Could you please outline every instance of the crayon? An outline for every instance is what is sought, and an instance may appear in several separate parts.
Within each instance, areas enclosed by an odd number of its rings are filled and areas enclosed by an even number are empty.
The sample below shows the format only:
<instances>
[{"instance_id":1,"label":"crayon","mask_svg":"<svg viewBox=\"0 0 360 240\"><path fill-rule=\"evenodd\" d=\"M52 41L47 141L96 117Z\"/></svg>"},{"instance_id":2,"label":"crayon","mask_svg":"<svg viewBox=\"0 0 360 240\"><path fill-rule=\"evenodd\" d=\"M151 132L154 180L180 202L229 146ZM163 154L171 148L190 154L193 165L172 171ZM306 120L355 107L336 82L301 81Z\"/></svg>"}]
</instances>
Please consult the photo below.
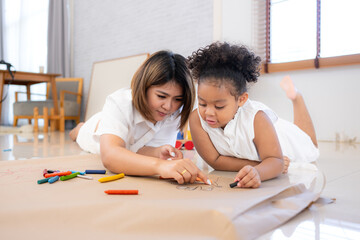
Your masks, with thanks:
<instances>
[{"instance_id":1,"label":"crayon","mask_svg":"<svg viewBox=\"0 0 360 240\"><path fill-rule=\"evenodd\" d=\"M77 177L75 176L79 175L79 172L75 172L77 173L73 173L69 175L63 176L60 177L61 182L62 181L64 181Z\"/></svg>"},{"instance_id":2,"label":"crayon","mask_svg":"<svg viewBox=\"0 0 360 240\"><path fill-rule=\"evenodd\" d=\"M60 172L59 170L47 170L47 173L51 173Z\"/></svg>"},{"instance_id":3,"label":"crayon","mask_svg":"<svg viewBox=\"0 0 360 240\"><path fill-rule=\"evenodd\" d=\"M69 170L73 173L79 172L80 175L85 175L85 172L75 171L73 171Z\"/></svg>"},{"instance_id":4,"label":"crayon","mask_svg":"<svg viewBox=\"0 0 360 240\"><path fill-rule=\"evenodd\" d=\"M45 178L47 178L57 176L64 176L69 175L73 172L69 171L65 171L67 172L57 172L45 174Z\"/></svg>"},{"instance_id":5,"label":"crayon","mask_svg":"<svg viewBox=\"0 0 360 240\"><path fill-rule=\"evenodd\" d=\"M53 176L55 177L52 177L47 181L51 184L59 180L59 176Z\"/></svg>"},{"instance_id":6,"label":"crayon","mask_svg":"<svg viewBox=\"0 0 360 240\"><path fill-rule=\"evenodd\" d=\"M196 181L199 181L209 185L212 185L212 181L209 179L208 178L206 183L201 179L198 177L197 176Z\"/></svg>"},{"instance_id":7,"label":"crayon","mask_svg":"<svg viewBox=\"0 0 360 240\"><path fill-rule=\"evenodd\" d=\"M204 182L201 178L197 177L196 180L197 181L202 182L209 185L212 185L212 183L211 179L208 179L207 182ZM159 179L169 180L170 179L175 179L173 178L166 178L159 176Z\"/></svg>"},{"instance_id":8,"label":"crayon","mask_svg":"<svg viewBox=\"0 0 360 240\"><path fill-rule=\"evenodd\" d=\"M236 187L239 182L240 181L236 181L236 182L230 184L229 186L232 188Z\"/></svg>"},{"instance_id":9,"label":"crayon","mask_svg":"<svg viewBox=\"0 0 360 240\"><path fill-rule=\"evenodd\" d=\"M85 173L88 174L105 174L106 172L106 170L86 170Z\"/></svg>"},{"instance_id":10,"label":"crayon","mask_svg":"<svg viewBox=\"0 0 360 240\"><path fill-rule=\"evenodd\" d=\"M84 179L92 180L94 178L90 176L87 176L79 174L79 175L76 176Z\"/></svg>"},{"instance_id":11,"label":"crayon","mask_svg":"<svg viewBox=\"0 0 360 240\"><path fill-rule=\"evenodd\" d=\"M49 178L44 178L46 179L41 179L37 181L38 184L42 184L48 182Z\"/></svg>"},{"instance_id":12,"label":"crayon","mask_svg":"<svg viewBox=\"0 0 360 240\"><path fill-rule=\"evenodd\" d=\"M45 178L45 174L49 173L48 172L47 169L44 169L43 171L43 175Z\"/></svg>"},{"instance_id":13,"label":"crayon","mask_svg":"<svg viewBox=\"0 0 360 240\"><path fill-rule=\"evenodd\" d=\"M124 173L121 173L113 176L105 177L98 179L98 181L102 183L115 180L123 178L125 176Z\"/></svg>"},{"instance_id":14,"label":"crayon","mask_svg":"<svg viewBox=\"0 0 360 240\"><path fill-rule=\"evenodd\" d=\"M4 149L3 152L9 152L13 149Z\"/></svg>"},{"instance_id":15,"label":"crayon","mask_svg":"<svg viewBox=\"0 0 360 240\"><path fill-rule=\"evenodd\" d=\"M105 190L104 192L108 194L112 194L125 195L138 195L138 190Z\"/></svg>"}]
</instances>

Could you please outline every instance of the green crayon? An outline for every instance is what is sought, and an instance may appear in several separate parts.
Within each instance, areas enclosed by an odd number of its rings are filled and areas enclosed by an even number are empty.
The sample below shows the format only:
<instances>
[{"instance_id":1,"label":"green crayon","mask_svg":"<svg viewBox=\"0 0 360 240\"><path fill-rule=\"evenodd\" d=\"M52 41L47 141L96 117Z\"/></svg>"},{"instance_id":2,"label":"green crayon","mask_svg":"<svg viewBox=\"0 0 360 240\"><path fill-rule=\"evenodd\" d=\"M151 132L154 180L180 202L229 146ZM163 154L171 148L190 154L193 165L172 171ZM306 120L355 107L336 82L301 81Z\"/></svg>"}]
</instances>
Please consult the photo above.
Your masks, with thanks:
<instances>
[{"instance_id":1,"label":"green crayon","mask_svg":"<svg viewBox=\"0 0 360 240\"><path fill-rule=\"evenodd\" d=\"M81 173L77 172L69 175L63 176L60 177L61 182L62 181L65 181L76 177L76 176L80 174Z\"/></svg>"}]
</instances>

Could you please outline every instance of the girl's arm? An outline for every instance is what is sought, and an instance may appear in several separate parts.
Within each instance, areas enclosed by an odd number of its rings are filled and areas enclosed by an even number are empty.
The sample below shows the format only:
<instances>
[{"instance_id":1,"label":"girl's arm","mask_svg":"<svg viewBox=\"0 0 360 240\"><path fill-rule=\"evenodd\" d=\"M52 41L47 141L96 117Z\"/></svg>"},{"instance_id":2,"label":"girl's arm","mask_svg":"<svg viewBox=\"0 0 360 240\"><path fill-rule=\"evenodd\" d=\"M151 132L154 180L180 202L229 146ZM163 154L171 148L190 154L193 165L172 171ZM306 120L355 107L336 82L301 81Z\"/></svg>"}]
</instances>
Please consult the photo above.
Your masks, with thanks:
<instances>
[{"instance_id":1,"label":"girl's arm","mask_svg":"<svg viewBox=\"0 0 360 240\"><path fill-rule=\"evenodd\" d=\"M195 147L200 156L213 168L216 170L231 171L238 171L247 165L254 166L258 165L260 162L237 158L235 157L223 156L219 154L213 144L208 135L203 128L202 128L197 110L195 110L191 113L189 121L191 133Z\"/></svg>"},{"instance_id":2,"label":"girl's arm","mask_svg":"<svg viewBox=\"0 0 360 240\"><path fill-rule=\"evenodd\" d=\"M182 184L186 182L195 183L196 177L200 177L204 182L207 182L207 178L196 166L193 162L188 159L173 160L171 161L135 153L130 151L125 148L125 142L117 136L110 134L105 134L100 136L100 151L102 162L106 168L115 173L124 173L128 175L135 175L144 176L159 175L165 178L174 178L178 183Z\"/></svg>"},{"instance_id":3,"label":"girl's arm","mask_svg":"<svg viewBox=\"0 0 360 240\"><path fill-rule=\"evenodd\" d=\"M276 131L271 121L267 115L263 111L259 111L255 116L254 123L254 128L255 136L253 141L257 149L259 156L262 162L254 168L258 171L261 181L269 179L276 177L282 173L284 167L282 151L280 145L277 135Z\"/></svg>"},{"instance_id":4,"label":"girl's arm","mask_svg":"<svg viewBox=\"0 0 360 240\"><path fill-rule=\"evenodd\" d=\"M234 180L238 182L237 186L240 187L251 188L255 188L259 187L262 181L274 178L281 174L283 170L284 166L283 158L281 149L276 132L273 125L271 121L268 117L263 111L259 111L255 116L254 123L254 127L255 137L253 141L257 149L261 162L260 164L254 167L250 166L246 166L239 171L236 176Z\"/></svg>"}]
</instances>

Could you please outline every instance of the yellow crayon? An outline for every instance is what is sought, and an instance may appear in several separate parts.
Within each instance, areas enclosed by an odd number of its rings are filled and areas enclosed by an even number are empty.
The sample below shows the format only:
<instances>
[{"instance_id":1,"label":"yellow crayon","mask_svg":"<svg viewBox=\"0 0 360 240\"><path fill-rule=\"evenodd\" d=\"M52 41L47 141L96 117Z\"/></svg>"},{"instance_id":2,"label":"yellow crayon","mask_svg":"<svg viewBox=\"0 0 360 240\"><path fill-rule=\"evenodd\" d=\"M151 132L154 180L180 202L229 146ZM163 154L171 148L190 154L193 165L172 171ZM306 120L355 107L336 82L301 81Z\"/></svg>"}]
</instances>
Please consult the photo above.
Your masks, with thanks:
<instances>
[{"instance_id":1,"label":"yellow crayon","mask_svg":"<svg viewBox=\"0 0 360 240\"><path fill-rule=\"evenodd\" d=\"M115 180L123 178L125 175L124 173L121 173L113 176L105 177L98 179L98 181L102 183Z\"/></svg>"}]
</instances>

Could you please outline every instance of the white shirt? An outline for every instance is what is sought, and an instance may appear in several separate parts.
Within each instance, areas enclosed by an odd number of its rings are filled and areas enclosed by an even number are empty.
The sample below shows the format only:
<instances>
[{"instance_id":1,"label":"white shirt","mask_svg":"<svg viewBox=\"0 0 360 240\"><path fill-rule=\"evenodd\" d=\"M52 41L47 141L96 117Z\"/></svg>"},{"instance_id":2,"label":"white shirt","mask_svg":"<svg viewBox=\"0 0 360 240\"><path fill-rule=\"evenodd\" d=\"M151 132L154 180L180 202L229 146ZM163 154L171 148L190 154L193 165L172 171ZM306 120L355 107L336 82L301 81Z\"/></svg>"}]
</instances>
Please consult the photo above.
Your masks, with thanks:
<instances>
[{"instance_id":1,"label":"white shirt","mask_svg":"<svg viewBox=\"0 0 360 240\"><path fill-rule=\"evenodd\" d=\"M175 145L176 138L180 119L179 112L180 114L180 109L162 121L157 122L155 125L149 121L144 119L134 106L132 100L131 89L120 89L108 96L101 112L96 114L92 117L81 127L77 140L78 143L83 150L99 154L100 152L100 136L104 134L112 134L121 138L126 143L126 148L134 152L145 146L158 147L166 144ZM99 124L95 133L94 131L98 122Z\"/></svg>"},{"instance_id":2,"label":"white shirt","mask_svg":"<svg viewBox=\"0 0 360 240\"><path fill-rule=\"evenodd\" d=\"M246 103L241 107L239 107L233 119L226 125L224 129L220 128L212 128L203 120L199 114L200 121L203 129L207 132L213 144L220 155L227 156L231 156L244 159L260 161L256 147L253 141L255 136L254 129L254 120L255 116L258 111L264 111L273 123L278 136L279 142L283 152L283 155L288 157L292 161L303 161L308 162L315 161L319 155L319 151L313 144L309 136L294 124L282 119L278 118L274 112L264 104L248 99Z\"/></svg>"}]
</instances>

